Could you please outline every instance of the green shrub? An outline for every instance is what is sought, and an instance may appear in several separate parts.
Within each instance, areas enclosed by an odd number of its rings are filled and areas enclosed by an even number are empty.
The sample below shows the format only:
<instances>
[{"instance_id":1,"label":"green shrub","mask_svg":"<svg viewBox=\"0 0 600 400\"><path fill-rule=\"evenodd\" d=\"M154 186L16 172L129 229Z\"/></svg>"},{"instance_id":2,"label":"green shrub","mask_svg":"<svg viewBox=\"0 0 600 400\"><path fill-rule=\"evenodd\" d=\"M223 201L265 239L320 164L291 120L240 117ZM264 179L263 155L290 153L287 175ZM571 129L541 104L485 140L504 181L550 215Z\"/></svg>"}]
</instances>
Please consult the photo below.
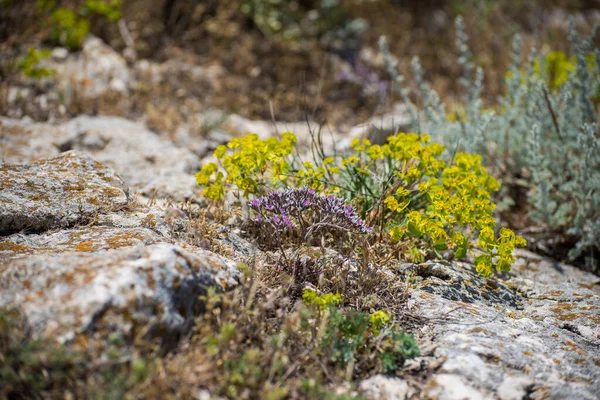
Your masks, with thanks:
<instances>
[{"instance_id":1,"label":"green shrub","mask_svg":"<svg viewBox=\"0 0 600 400\"><path fill-rule=\"evenodd\" d=\"M418 356L420 351L412 335L407 335L395 325L389 325L391 316L383 311L375 312L370 315L360 311L350 311L342 312L333 303L323 299L327 306L324 308L318 307L319 316L326 319L326 329L320 344L320 348L328 357L330 362L345 368L348 364L352 364L373 353L377 355L379 364L376 369L387 374L392 374L403 365L404 361ZM303 297L312 296L312 290L305 290ZM319 297L324 298L328 293Z\"/></svg>"},{"instance_id":2,"label":"green shrub","mask_svg":"<svg viewBox=\"0 0 600 400\"><path fill-rule=\"evenodd\" d=\"M205 186L204 195L211 200L223 199L226 192L233 189L237 196L259 195L276 188L308 186L318 191L334 194L353 202L362 218L370 225L379 227L380 234L386 231L393 241L405 240L414 244L408 255L415 261L423 261L419 249L440 256L442 251L452 249L456 258L466 257L470 243L475 239L485 253L474 260L479 273L489 277L493 272L493 265L498 271L509 270L514 258L512 254L515 247L526 245L524 240L505 227L495 236L494 204L491 200L491 194L499 189L499 183L489 175L481 164L481 156L458 152L450 164L440 159L445 147L431 142L428 135L400 134L389 137L386 145L373 145L367 140L354 140L351 144L352 152L343 156L326 154L320 144L313 142L313 160L301 163L294 157L296 137L287 131L280 140L272 137L261 141L257 134L234 139L226 146L219 146L214 154L220 161L222 171L216 163L206 163L197 174L198 185Z\"/></svg>"},{"instance_id":3,"label":"green shrub","mask_svg":"<svg viewBox=\"0 0 600 400\"><path fill-rule=\"evenodd\" d=\"M55 70L40 66L40 62L50 56L50 50L40 50L33 48L29 48L26 55L20 58L17 63L17 67L22 73L26 77L35 79L39 79L51 76L55 73Z\"/></svg>"},{"instance_id":4,"label":"green shrub","mask_svg":"<svg viewBox=\"0 0 600 400\"><path fill-rule=\"evenodd\" d=\"M115 22L122 18L122 14L121 10L122 6L122 0L113 0L109 1L99 0L87 0L82 7L81 10L82 15L89 16L95 14L105 17L109 22Z\"/></svg>"},{"instance_id":5,"label":"green shrub","mask_svg":"<svg viewBox=\"0 0 600 400\"><path fill-rule=\"evenodd\" d=\"M409 359L419 355L419 349L412 335L406 333L396 324L391 322L392 316L386 313L387 318L380 318L383 312L368 314L342 305L344 299L338 294L317 294L316 290L306 289L303 294L303 300L287 310L281 309L274 313L258 298L249 300L240 293L216 294L212 291L207 298L207 311L198 324L195 347L199 353L209 356L204 362L218 370L206 385L216 392L232 398L285 398L298 391L303 392L310 398L333 398L332 393L322 387L322 383L338 383L381 372L393 374ZM250 282L241 290L257 294L262 292L261 283ZM286 302L275 302L278 307L285 307Z\"/></svg>"},{"instance_id":6,"label":"green shrub","mask_svg":"<svg viewBox=\"0 0 600 400\"><path fill-rule=\"evenodd\" d=\"M46 21L49 31L46 40L51 43L64 46L72 50L76 50L80 49L85 36L89 33L91 24L91 19L95 14L106 19L110 22L115 22L121 18L121 10L122 4L121 0L86 0L80 8L75 10L63 7L56 7L54 1L42 0L38 2L38 9L45 13L50 13Z\"/></svg>"},{"instance_id":7,"label":"green shrub","mask_svg":"<svg viewBox=\"0 0 600 400\"><path fill-rule=\"evenodd\" d=\"M423 79L423 72L416 57L412 63L416 90L412 92L396 70L383 38L380 44L387 61L387 68L394 81L394 86L411 112L415 129L429 131L439 140L463 151L480 154L486 164L503 173L503 180L525 179L528 185L528 209L530 217L547 228L549 235L558 236L573 244L568 257L574 261L584 254L586 266L598 268L598 258L596 254L600 248L600 162L598 126L598 102L600 91L600 51L594 41L598 31L596 26L590 38L580 38L572 26L570 32L571 56L556 51L540 56L533 51L525 63L521 58L521 40L515 36L513 47L513 63L506 75L506 94L500 98L498 107L494 109L485 108L481 95L484 75L483 70L473 64L461 18L456 21L460 64L463 68L462 84L465 90L461 111L454 112L449 116L438 96ZM514 199L506 198L503 203L514 204Z\"/></svg>"},{"instance_id":8,"label":"green shrub","mask_svg":"<svg viewBox=\"0 0 600 400\"><path fill-rule=\"evenodd\" d=\"M304 45L307 40L321 39L331 43L335 40L350 41L355 41L360 33L366 28L366 24L363 20L350 18L344 10L342 2L338 0L317 0L315 6L307 6L300 1L290 0L240 0L240 8L243 13L248 16L257 28L267 37L278 41L295 42L300 45Z\"/></svg>"},{"instance_id":9,"label":"green shrub","mask_svg":"<svg viewBox=\"0 0 600 400\"><path fill-rule=\"evenodd\" d=\"M48 21L51 30L47 38L51 42L65 46L71 50L76 50L80 48L83 40L89 32L90 27L90 23L88 20L81 17L71 10L64 8L59 8L53 11Z\"/></svg>"}]
</instances>

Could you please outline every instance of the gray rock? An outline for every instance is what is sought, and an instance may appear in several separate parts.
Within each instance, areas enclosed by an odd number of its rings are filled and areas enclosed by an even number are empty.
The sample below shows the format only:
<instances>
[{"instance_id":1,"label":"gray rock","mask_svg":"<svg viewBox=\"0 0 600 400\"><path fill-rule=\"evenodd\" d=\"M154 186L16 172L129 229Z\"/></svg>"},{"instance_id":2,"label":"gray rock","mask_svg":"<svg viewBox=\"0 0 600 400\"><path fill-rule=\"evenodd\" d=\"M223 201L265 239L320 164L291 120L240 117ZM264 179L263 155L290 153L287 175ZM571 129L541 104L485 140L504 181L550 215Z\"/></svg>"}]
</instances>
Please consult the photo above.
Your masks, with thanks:
<instances>
[{"instance_id":1,"label":"gray rock","mask_svg":"<svg viewBox=\"0 0 600 400\"><path fill-rule=\"evenodd\" d=\"M406 132L410 129L412 122L410 115L403 104L397 104L392 112L370 118L368 121L351 129L349 133L350 138L367 138L374 144L385 144L388 136L391 136L399 132Z\"/></svg>"},{"instance_id":2,"label":"gray rock","mask_svg":"<svg viewBox=\"0 0 600 400\"><path fill-rule=\"evenodd\" d=\"M194 175L200 168L200 163L198 159L193 153L186 149L176 147L170 142L163 140L139 123L134 123L122 118L108 117L91 117L81 116L61 126L65 136L64 143L70 141L73 148L83 151L88 151L97 159L113 167L123 178L126 183L148 197L169 198L177 200L193 199L198 193ZM105 147L87 146L88 142L97 143L106 143ZM86 140L79 140L83 136Z\"/></svg>"},{"instance_id":3,"label":"gray rock","mask_svg":"<svg viewBox=\"0 0 600 400\"><path fill-rule=\"evenodd\" d=\"M119 210L128 203L125 185L112 169L88 156L81 155L76 152L67 152L59 156L38 161L28 165L4 164L0 165L0 233L15 232L22 230L40 231L58 227L62 227L83 222L100 213Z\"/></svg>"},{"instance_id":4,"label":"gray rock","mask_svg":"<svg viewBox=\"0 0 600 400\"><path fill-rule=\"evenodd\" d=\"M470 385L464 378L459 375L451 374L437 374L429 381L429 385L426 389L427 395L423 398L432 398L440 400L477 400L492 399L492 396L486 396Z\"/></svg>"},{"instance_id":5,"label":"gray rock","mask_svg":"<svg viewBox=\"0 0 600 400\"><path fill-rule=\"evenodd\" d=\"M533 386L533 382L530 378L508 376L501 384L498 388L497 394L500 400L521 400L527 397L528 391L530 391Z\"/></svg>"},{"instance_id":6,"label":"gray rock","mask_svg":"<svg viewBox=\"0 0 600 400\"><path fill-rule=\"evenodd\" d=\"M66 59L68 57L69 53L68 49L63 47L57 47L52 50L51 55L52 58L57 61L62 61Z\"/></svg>"},{"instance_id":7,"label":"gray rock","mask_svg":"<svg viewBox=\"0 0 600 400\"><path fill-rule=\"evenodd\" d=\"M238 272L233 262L208 251L198 249L191 251L174 245L162 243L143 247L132 247L91 253L81 252L68 252L56 255L39 255L12 260L0 266L0 307L17 306L23 310L36 337L52 337L62 342L70 341L82 334L92 337L106 338L110 333L117 333L131 343L140 332L159 336L164 343L187 331L200 309L199 297L210 285L220 290L230 289L237 285Z\"/></svg>"},{"instance_id":8,"label":"gray rock","mask_svg":"<svg viewBox=\"0 0 600 400\"><path fill-rule=\"evenodd\" d=\"M141 246L160 242L162 238L158 234L147 228L116 228L97 226L78 228L38 234L16 234L0 239L0 260L35 254L52 254L71 251L92 252L131 246Z\"/></svg>"},{"instance_id":9,"label":"gray rock","mask_svg":"<svg viewBox=\"0 0 600 400\"><path fill-rule=\"evenodd\" d=\"M375 375L361 382L359 387L365 397L370 400L404 400L409 394L410 389L406 380L400 379L395 377L391 377L380 375Z\"/></svg>"},{"instance_id":10,"label":"gray rock","mask_svg":"<svg viewBox=\"0 0 600 400\"><path fill-rule=\"evenodd\" d=\"M49 124L35 124L27 120L0 119L3 131L7 132L3 157L9 162L28 163L40 158L57 154L62 151L75 150L90 154L97 160L114 168L128 186L149 198L167 198L175 200L184 200L193 199L200 195L200 191L196 184L194 174L199 170L200 162L197 156L187 149L177 147L171 142L164 140L141 124L115 117L97 117L81 116L57 127Z\"/></svg>"},{"instance_id":11,"label":"gray rock","mask_svg":"<svg viewBox=\"0 0 600 400\"><path fill-rule=\"evenodd\" d=\"M21 119L13 119L0 117L0 163L26 164L40 159L53 157L59 154L59 151L53 143L56 138L61 137L57 128L50 125L34 123L28 116Z\"/></svg>"},{"instance_id":12,"label":"gray rock","mask_svg":"<svg viewBox=\"0 0 600 400\"><path fill-rule=\"evenodd\" d=\"M596 399L600 393L600 345L598 328L600 321L600 297L598 293L598 278L568 265L553 263L527 252L518 251L518 259L510 273L502 277L482 278L475 273L470 265L462 263L428 263L418 266L402 265L403 269L424 279L416 284L409 301L415 311L432 321L423 332L434 339L435 357L443 361L440 368L431 377L422 394L426 398L454 399L471 398L504 398L560 399L567 398Z\"/></svg>"},{"instance_id":13,"label":"gray rock","mask_svg":"<svg viewBox=\"0 0 600 400\"><path fill-rule=\"evenodd\" d=\"M47 62L48 67L55 69L57 73L51 78L55 85L54 90L61 92L66 96L65 100L68 104L70 96L76 91L79 98L86 99L96 99L108 91L113 90L125 93L129 90L124 82L131 82L131 74L123 57L96 37L88 36L83 43L81 52L68 55L64 58L64 51L57 49L53 52L61 55ZM117 90L116 85L110 82L117 81L124 83Z\"/></svg>"}]
</instances>

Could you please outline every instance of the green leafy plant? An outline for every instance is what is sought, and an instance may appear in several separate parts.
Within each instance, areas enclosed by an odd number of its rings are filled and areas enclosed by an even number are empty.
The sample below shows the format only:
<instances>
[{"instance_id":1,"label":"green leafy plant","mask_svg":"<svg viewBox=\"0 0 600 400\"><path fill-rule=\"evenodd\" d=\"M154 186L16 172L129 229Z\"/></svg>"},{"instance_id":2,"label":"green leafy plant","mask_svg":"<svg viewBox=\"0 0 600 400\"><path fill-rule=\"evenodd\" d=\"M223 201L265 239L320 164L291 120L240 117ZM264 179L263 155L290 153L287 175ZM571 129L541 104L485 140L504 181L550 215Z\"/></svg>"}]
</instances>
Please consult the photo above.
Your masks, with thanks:
<instances>
[{"instance_id":1,"label":"green leafy plant","mask_svg":"<svg viewBox=\"0 0 600 400\"><path fill-rule=\"evenodd\" d=\"M340 294L336 294L326 293L322 295L318 295L315 289L308 288L303 291L302 298L305 304L310 307L310 306L317 307L321 310L323 310L329 307L338 305L342 302L342 298Z\"/></svg>"},{"instance_id":2,"label":"green leafy plant","mask_svg":"<svg viewBox=\"0 0 600 400\"><path fill-rule=\"evenodd\" d=\"M335 307L335 303L331 302L325 306L319 305L321 318L325 318L327 325L320 346L322 350L327 354L330 362L344 367L352 365L360 359L374 353L378 356L379 365L374 367L383 372L389 374L393 373L402 366L405 360L413 358L421 354L413 336L405 333L396 326L389 324L391 316L387 313L381 310L370 315L360 311L350 311L344 312ZM305 290L305 296L313 296L310 290ZM322 299L326 294L321 296Z\"/></svg>"},{"instance_id":3,"label":"green leafy plant","mask_svg":"<svg viewBox=\"0 0 600 400\"><path fill-rule=\"evenodd\" d=\"M292 153L297 140L294 134L287 132L282 135L281 141L272 137L266 140L261 140L258 135L254 134L247 135L241 138L235 138L225 146L218 146L214 153L227 173L227 177L219 169L217 164L213 162L205 164L196 175L198 185L205 186L203 193L207 198L214 200L224 199L225 192L232 185L243 191L243 196L247 197L251 194L258 194L265 193L266 182L269 181L269 186L276 186L280 182L285 182L288 178L288 174L290 166L288 158ZM230 149L232 154L225 155Z\"/></svg>"},{"instance_id":4,"label":"green leafy plant","mask_svg":"<svg viewBox=\"0 0 600 400\"><path fill-rule=\"evenodd\" d=\"M39 79L51 76L55 73L55 70L41 66L40 62L50 56L50 50L40 50L33 48L29 48L26 55L22 56L17 63L17 67L22 73L26 77L35 79Z\"/></svg>"},{"instance_id":5,"label":"green leafy plant","mask_svg":"<svg viewBox=\"0 0 600 400\"><path fill-rule=\"evenodd\" d=\"M203 364L210 367L212 373L201 375L203 384L213 392L233 398L260 398L279 399L301 394L303 398L340 399L354 397L334 394L328 385L346 382L352 383L357 378L383 371L394 374L407 359L417 356L419 352L413 337L391 322L392 315L388 314L385 324L374 323L369 314L356 310L349 304L344 305L344 300L340 294L321 293L314 289L304 289L301 301L290 303L290 298L279 298L274 291L270 296L271 306L264 301L268 283L255 276L256 272L247 271L252 275L245 277L241 287L232 292L219 294L210 289L206 297L206 311L198 323L191 348L202 357ZM375 324L380 327L380 332L374 333Z\"/></svg>"},{"instance_id":6,"label":"green leafy plant","mask_svg":"<svg viewBox=\"0 0 600 400\"><path fill-rule=\"evenodd\" d=\"M380 330L384 327L390 322L391 316L386 312L381 310L373 313L369 315L370 322L372 326L372 331L375 335L379 334Z\"/></svg>"},{"instance_id":7,"label":"green leafy plant","mask_svg":"<svg viewBox=\"0 0 600 400\"><path fill-rule=\"evenodd\" d=\"M38 9L46 13L50 13L46 23L50 31L46 39L52 43L65 46L71 50L76 50L80 49L85 36L90 32L91 22L90 18L96 15L100 16L113 23L119 20L122 16L121 11L122 4L121 0L86 0L80 8L75 10L64 7L56 7L55 2L47 0L42 0L38 2Z\"/></svg>"},{"instance_id":8,"label":"green leafy plant","mask_svg":"<svg viewBox=\"0 0 600 400\"><path fill-rule=\"evenodd\" d=\"M122 0L113 0L109 1L101 0L86 0L81 10L82 15L86 16L90 15L95 14L105 17L109 22L115 22L121 19L122 15Z\"/></svg>"},{"instance_id":9,"label":"green leafy plant","mask_svg":"<svg viewBox=\"0 0 600 400\"><path fill-rule=\"evenodd\" d=\"M76 50L80 48L83 40L88 33L90 28L90 22L86 19L81 17L71 10L64 8L59 8L53 11L48 21L51 30L48 36L48 40L54 43L66 46L71 50Z\"/></svg>"}]
</instances>

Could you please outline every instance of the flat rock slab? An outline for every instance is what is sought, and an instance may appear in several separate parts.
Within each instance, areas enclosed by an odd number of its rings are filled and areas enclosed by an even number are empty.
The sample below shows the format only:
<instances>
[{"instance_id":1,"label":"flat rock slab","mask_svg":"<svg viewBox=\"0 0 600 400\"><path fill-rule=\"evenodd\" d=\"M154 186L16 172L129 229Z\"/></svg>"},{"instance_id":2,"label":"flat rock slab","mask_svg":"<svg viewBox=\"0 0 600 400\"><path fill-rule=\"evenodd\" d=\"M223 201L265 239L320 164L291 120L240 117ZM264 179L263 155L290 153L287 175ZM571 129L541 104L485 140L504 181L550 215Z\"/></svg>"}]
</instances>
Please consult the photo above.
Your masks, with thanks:
<instances>
[{"instance_id":1,"label":"flat rock slab","mask_svg":"<svg viewBox=\"0 0 600 400\"><path fill-rule=\"evenodd\" d=\"M128 203L125 185L112 169L88 156L69 151L53 158L40 160L27 165L0 164L0 234L22 231L42 231L84 222L95 215L121 209Z\"/></svg>"},{"instance_id":2,"label":"flat rock slab","mask_svg":"<svg viewBox=\"0 0 600 400\"><path fill-rule=\"evenodd\" d=\"M93 253L73 252L25 257L0 264L0 307L16 306L22 308L35 337L51 337L62 342L79 339L81 335L106 340L109 334L118 334L130 344L141 331L159 338L164 342L176 337L191 327L194 318L200 310L199 296L212 286L221 291L235 287L238 282L238 271L234 263L209 251L197 249L193 252L171 244L160 243L142 247L130 247Z\"/></svg>"},{"instance_id":3,"label":"flat rock slab","mask_svg":"<svg viewBox=\"0 0 600 400\"><path fill-rule=\"evenodd\" d=\"M30 163L36 160L71 150L87 154L114 169L133 192L138 192L146 197L158 199L166 198L178 201L196 199L200 197L201 190L196 183L195 174L200 168L200 159L188 149L179 147L146 128L143 124L116 117L100 117L81 116L59 125L36 123L26 119L18 120L0 117L0 157L10 163Z\"/></svg>"},{"instance_id":4,"label":"flat rock slab","mask_svg":"<svg viewBox=\"0 0 600 400\"><path fill-rule=\"evenodd\" d=\"M600 297L597 290L599 278L567 265L553 263L521 250L512 272L504 277L482 278L466 265L459 263L427 263L415 269L424 279L413 291L409 302L417 312L432 321L424 330L431 337L435 358L444 362L430 378L420 394L425 398L452 399L522 399L598 399L600 395Z\"/></svg>"},{"instance_id":5,"label":"flat rock slab","mask_svg":"<svg viewBox=\"0 0 600 400\"><path fill-rule=\"evenodd\" d=\"M21 257L25 255L59 253L71 251L92 252L131 246L141 246L161 242L162 238L155 232L147 228L125 228L99 227L95 226L49 232L38 234L14 234L0 239L0 260Z\"/></svg>"}]
</instances>

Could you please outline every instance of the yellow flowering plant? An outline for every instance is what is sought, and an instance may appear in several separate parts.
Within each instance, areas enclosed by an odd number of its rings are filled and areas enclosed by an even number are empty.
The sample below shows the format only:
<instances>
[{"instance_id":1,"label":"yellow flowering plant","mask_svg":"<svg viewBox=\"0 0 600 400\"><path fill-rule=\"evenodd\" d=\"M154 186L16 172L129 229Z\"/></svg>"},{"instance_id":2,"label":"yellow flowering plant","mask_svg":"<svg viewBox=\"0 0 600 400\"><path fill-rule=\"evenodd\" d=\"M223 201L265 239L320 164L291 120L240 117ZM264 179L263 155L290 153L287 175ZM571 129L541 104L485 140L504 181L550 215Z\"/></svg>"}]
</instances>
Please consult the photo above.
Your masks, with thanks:
<instances>
[{"instance_id":1,"label":"yellow flowering plant","mask_svg":"<svg viewBox=\"0 0 600 400\"><path fill-rule=\"evenodd\" d=\"M224 198L225 192L233 185L243 192L243 196L264 194L264 189L268 187L274 187L280 182L285 185L287 179L290 166L288 158L293 151L296 143L296 136L286 131L282 136L281 140L272 137L262 141L257 134L250 134L240 138L234 138L225 146L221 145L216 148L214 155L219 161L226 174L219 170L218 166L215 162L206 163L196 175L197 183L204 188L203 195L212 200L219 200Z\"/></svg>"},{"instance_id":2,"label":"yellow flowering plant","mask_svg":"<svg viewBox=\"0 0 600 400\"><path fill-rule=\"evenodd\" d=\"M214 154L221 164L221 170L216 163L207 163L197 174L198 184L205 187L203 195L212 200L222 199L227 190L235 189L246 198L261 195L270 190L287 187L310 187L321 193L333 194L353 203L361 218L376 229L379 239L385 238L409 245L403 256L416 262L422 261L427 254L443 257L441 253L449 251L456 258L466 258L470 246L476 244L484 253L474 259L476 268L481 275L490 276L494 270L507 271L514 261L513 250L526 244L525 240L505 227L495 234L494 204L490 196L501 186L482 166L480 156L466 153L455 153L450 162L443 161L444 146L430 142L430 135L403 132L389 137L384 145L371 144L367 139L354 139L350 145L351 151L343 155L326 155L322 148L313 149L313 160L301 162L294 156L296 137L287 131L281 137L262 140L256 134L234 139L226 146L219 146Z\"/></svg>"}]
</instances>

